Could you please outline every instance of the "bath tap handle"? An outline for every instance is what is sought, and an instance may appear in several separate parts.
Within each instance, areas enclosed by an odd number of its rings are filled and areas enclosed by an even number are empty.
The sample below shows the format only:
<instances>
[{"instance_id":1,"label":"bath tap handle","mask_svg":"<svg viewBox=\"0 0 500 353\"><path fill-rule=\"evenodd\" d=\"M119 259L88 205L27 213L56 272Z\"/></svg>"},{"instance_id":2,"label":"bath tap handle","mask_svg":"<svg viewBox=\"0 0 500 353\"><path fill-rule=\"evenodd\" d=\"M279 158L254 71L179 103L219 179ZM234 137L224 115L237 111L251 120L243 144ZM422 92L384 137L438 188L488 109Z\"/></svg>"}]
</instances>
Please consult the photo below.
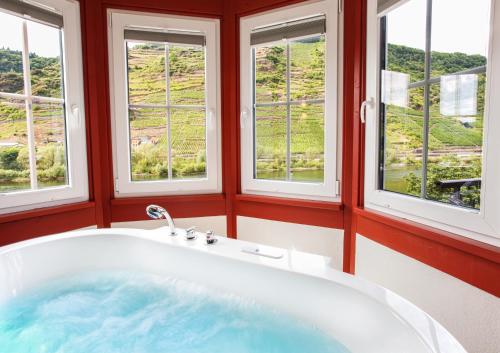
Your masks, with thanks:
<instances>
[{"instance_id":1,"label":"bath tap handle","mask_svg":"<svg viewBox=\"0 0 500 353\"><path fill-rule=\"evenodd\" d=\"M206 241L208 245L211 245L218 241L217 240L217 238L215 238L214 233L212 230L208 230L207 232L206 230Z\"/></svg>"},{"instance_id":2,"label":"bath tap handle","mask_svg":"<svg viewBox=\"0 0 500 353\"><path fill-rule=\"evenodd\" d=\"M196 239L196 235L195 230L197 227L195 226L193 226L187 229L186 228L186 233L185 238L186 236L186 240L192 240Z\"/></svg>"}]
</instances>

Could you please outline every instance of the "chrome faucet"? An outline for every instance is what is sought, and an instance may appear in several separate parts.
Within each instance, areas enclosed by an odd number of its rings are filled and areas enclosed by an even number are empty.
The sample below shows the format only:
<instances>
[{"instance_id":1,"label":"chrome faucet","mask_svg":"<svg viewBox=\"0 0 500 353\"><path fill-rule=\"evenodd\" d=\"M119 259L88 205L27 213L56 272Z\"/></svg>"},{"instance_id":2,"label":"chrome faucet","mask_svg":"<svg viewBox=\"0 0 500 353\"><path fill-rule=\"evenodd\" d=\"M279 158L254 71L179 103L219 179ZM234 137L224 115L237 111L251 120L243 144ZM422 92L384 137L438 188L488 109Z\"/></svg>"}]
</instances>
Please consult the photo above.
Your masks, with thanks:
<instances>
[{"instance_id":1,"label":"chrome faucet","mask_svg":"<svg viewBox=\"0 0 500 353\"><path fill-rule=\"evenodd\" d=\"M169 229L169 235L173 236L177 235L173 219L172 218L166 210L160 206L154 205L150 205L146 208L146 212L149 217L153 219L166 219L168 223Z\"/></svg>"}]
</instances>

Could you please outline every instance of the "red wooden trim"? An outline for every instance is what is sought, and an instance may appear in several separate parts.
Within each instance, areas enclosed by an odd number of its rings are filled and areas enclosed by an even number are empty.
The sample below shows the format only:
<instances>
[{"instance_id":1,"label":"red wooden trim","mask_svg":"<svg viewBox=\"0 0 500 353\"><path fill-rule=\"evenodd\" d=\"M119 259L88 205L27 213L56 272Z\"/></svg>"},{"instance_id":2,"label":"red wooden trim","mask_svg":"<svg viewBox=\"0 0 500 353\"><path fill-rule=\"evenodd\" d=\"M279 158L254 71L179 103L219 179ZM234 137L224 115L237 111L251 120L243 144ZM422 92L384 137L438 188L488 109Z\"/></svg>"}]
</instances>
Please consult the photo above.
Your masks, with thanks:
<instances>
[{"instance_id":1,"label":"red wooden trim","mask_svg":"<svg viewBox=\"0 0 500 353\"><path fill-rule=\"evenodd\" d=\"M467 253L472 256L480 257L496 263L500 264L500 248L493 245L491 245L472 239L424 225L418 223L375 211L363 209L356 209L355 213L359 216L357 221L362 222L366 220L379 223L387 228L403 232L409 236L422 238L428 241L434 242L446 247L451 248ZM366 233L375 233L369 231Z\"/></svg>"},{"instance_id":2,"label":"red wooden trim","mask_svg":"<svg viewBox=\"0 0 500 353\"><path fill-rule=\"evenodd\" d=\"M105 8L111 8L135 11L158 13L166 13L170 14L218 18L223 14L223 9L224 5L222 0L213 1L199 0L168 1L146 0L107 0L101 2Z\"/></svg>"},{"instance_id":3,"label":"red wooden trim","mask_svg":"<svg viewBox=\"0 0 500 353\"><path fill-rule=\"evenodd\" d=\"M58 233L93 225L95 224L95 206L93 202L85 202L81 203L53 207L16 213L17 214L2 215L0 218L0 246L9 244L49 234Z\"/></svg>"},{"instance_id":4,"label":"red wooden trim","mask_svg":"<svg viewBox=\"0 0 500 353\"><path fill-rule=\"evenodd\" d=\"M500 297L500 249L467 239L458 240L456 235L431 230L420 226L416 226L410 222L395 219L359 209L358 213L357 230L359 234L389 248L406 255L483 290Z\"/></svg>"},{"instance_id":5,"label":"red wooden trim","mask_svg":"<svg viewBox=\"0 0 500 353\"><path fill-rule=\"evenodd\" d=\"M343 173L342 178L343 190L342 195L345 206L344 213L344 236L343 271L354 274L355 268L355 251L356 229L355 217L351 211L358 205L358 191L361 181L359 159L362 154L361 139L361 128L358 117L359 108L363 91L364 72L363 67L364 48L363 36L365 23L364 12L364 2L360 0L344 2L344 27L343 31L344 35L343 81L343 162L342 167Z\"/></svg>"},{"instance_id":6,"label":"red wooden trim","mask_svg":"<svg viewBox=\"0 0 500 353\"><path fill-rule=\"evenodd\" d=\"M145 220L149 219L145 212L146 207L151 204L157 204L167 209L172 216L178 218L213 216L226 215L226 207L225 196L222 194L215 194L213 195L193 195L171 196L162 196L140 197L115 199L111 200L112 216L112 222L117 222L141 220Z\"/></svg>"},{"instance_id":7,"label":"red wooden trim","mask_svg":"<svg viewBox=\"0 0 500 353\"><path fill-rule=\"evenodd\" d=\"M223 183L226 196L227 235L232 238L237 238L237 223L234 202L234 197L238 191L239 179L239 79L239 21L235 14L235 3L232 1L224 1L224 15L221 26L221 71L222 77L221 81L222 85L222 146L223 168Z\"/></svg>"},{"instance_id":8,"label":"red wooden trim","mask_svg":"<svg viewBox=\"0 0 500 353\"><path fill-rule=\"evenodd\" d=\"M43 217L48 215L59 214L72 211L95 207L95 202L86 201L85 202L81 202L62 205L47 207L12 213L4 214L0 214L0 224L19 221L24 220L30 218L36 218Z\"/></svg>"},{"instance_id":9,"label":"red wooden trim","mask_svg":"<svg viewBox=\"0 0 500 353\"><path fill-rule=\"evenodd\" d=\"M266 197L246 195L236 195L235 199L236 215L273 220L294 223L304 224L339 229L343 229L343 212L340 204L302 200L290 200L271 197Z\"/></svg>"},{"instance_id":10,"label":"red wooden trim","mask_svg":"<svg viewBox=\"0 0 500 353\"><path fill-rule=\"evenodd\" d=\"M242 1L237 1L236 12L240 17L246 16L267 11L278 8L288 6L306 1L308 0L246 0Z\"/></svg>"},{"instance_id":11,"label":"red wooden trim","mask_svg":"<svg viewBox=\"0 0 500 353\"><path fill-rule=\"evenodd\" d=\"M108 73L106 40L107 36L106 16L99 0L85 0L81 11L82 25L83 55L85 66L84 84L87 104L86 109L86 118L89 122L90 132L90 137L87 143L91 150L89 157L89 164L91 164L93 197L95 202L95 216L98 227L109 227L111 221L109 200L112 196L112 183L113 179L112 170L109 111L108 107L109 93L107 87Z\"/></svg>"},{"instance_id":12,"label":"red wooden trim","mask_svg":"<svg viewBox=\"0 0 500 353\"><path fill-rule=\"evenodd\" d=\"M342 210L342 204L338 202L332 202L313 200L298 199L288 198L284 198L268 196L245 194L239 194L234 197L238 201L256 202L258 203L274 205L290 206L303 208L318 209L334 211Z\"/></svg>"}]
</instances>

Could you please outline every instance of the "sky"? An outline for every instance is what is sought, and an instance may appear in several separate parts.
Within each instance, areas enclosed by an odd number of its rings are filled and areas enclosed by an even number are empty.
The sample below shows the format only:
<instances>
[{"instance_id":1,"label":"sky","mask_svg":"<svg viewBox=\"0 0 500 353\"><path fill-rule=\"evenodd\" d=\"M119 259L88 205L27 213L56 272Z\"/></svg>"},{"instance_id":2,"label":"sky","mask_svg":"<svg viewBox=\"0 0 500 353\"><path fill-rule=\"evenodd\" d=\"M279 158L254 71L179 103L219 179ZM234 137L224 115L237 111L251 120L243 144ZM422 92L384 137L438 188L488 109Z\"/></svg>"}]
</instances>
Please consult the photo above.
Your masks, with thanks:
<instances>
[{"instance_id":1,"label":"sky","mask_svg":"<svg viewBox=\"0 0 500 353\"><path fill-rule=\"evenodd\" d=\"M490 21L489 17L491 0L433 0L432 50L444 52L460 52L468 54L480 54L486 56L487 52ZM389 43L405 45L416 48L425 49L425 22L426 0L411 0L388 14L389 27ZM58 30L29 21L29 50L43 56L54 57L59 55ZM0 47L8 47L12 49L20 50L22 43L21 20L17 17L0 12ZM17 32L14 28L18 28Z\"/></svg>"},{"instance_id":2,"label":"sky","mask_svg":"<svg viewBox=\"0 0 500 353\"><path fill-rule=\"evenodd\" d=\"M59 34L57 29L31 21L28 21L28 33L29 51L45 57L55 57L59 56ZM0 12L0 48L3 47L18 50L22 50L22 20L18 17Z\"/></svg>"},{"instance_id":3,"label":"sky","mask_svg":"<svg viewBox=\"0 0 500 353\"><path fill-rule=\"evenodd\" d=\"M434 0L433 5L431 46L433 51L448 52L460 52L468 54L479 54L487 56L490 27L490 8L491 0ZM425 26L426 0L410 0L388 14L388 43L398 44L421 49L425 49Z\"/></svg>"}]
</instances>

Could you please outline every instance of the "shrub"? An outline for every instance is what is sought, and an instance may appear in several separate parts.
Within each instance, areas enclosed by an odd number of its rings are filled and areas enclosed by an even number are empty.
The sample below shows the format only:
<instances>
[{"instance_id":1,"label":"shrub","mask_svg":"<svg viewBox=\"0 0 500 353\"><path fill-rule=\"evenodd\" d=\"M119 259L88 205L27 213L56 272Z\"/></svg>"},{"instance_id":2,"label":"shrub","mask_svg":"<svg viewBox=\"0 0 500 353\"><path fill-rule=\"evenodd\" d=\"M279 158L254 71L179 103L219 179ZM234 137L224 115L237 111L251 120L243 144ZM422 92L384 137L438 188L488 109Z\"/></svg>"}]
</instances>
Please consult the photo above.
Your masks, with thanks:
<instances>
[{"instance_id":1,"label":"shrub","mask_svg":"<svg viewBox=\"0 0 500 353\"><path fill-rule=\"evenodd\" d=\"M18 147L11 147L9 148L5 148L1 150L0 151L0 167L1 169L12 170L21 170L20 166L17 160L19 154L20 148Z\"/></svg>"},{"instance_id":2,"label":"shrub","mask_svg":"<svg viewBox=\"0 0 500 353\"><path fill-rule=\"evenodd\" d=\"M10 170L0 169L0 182L15 181L23 181L27 179L29 179L29 171L27 170L20 171Z\"/></svg>"}]
</instances>

